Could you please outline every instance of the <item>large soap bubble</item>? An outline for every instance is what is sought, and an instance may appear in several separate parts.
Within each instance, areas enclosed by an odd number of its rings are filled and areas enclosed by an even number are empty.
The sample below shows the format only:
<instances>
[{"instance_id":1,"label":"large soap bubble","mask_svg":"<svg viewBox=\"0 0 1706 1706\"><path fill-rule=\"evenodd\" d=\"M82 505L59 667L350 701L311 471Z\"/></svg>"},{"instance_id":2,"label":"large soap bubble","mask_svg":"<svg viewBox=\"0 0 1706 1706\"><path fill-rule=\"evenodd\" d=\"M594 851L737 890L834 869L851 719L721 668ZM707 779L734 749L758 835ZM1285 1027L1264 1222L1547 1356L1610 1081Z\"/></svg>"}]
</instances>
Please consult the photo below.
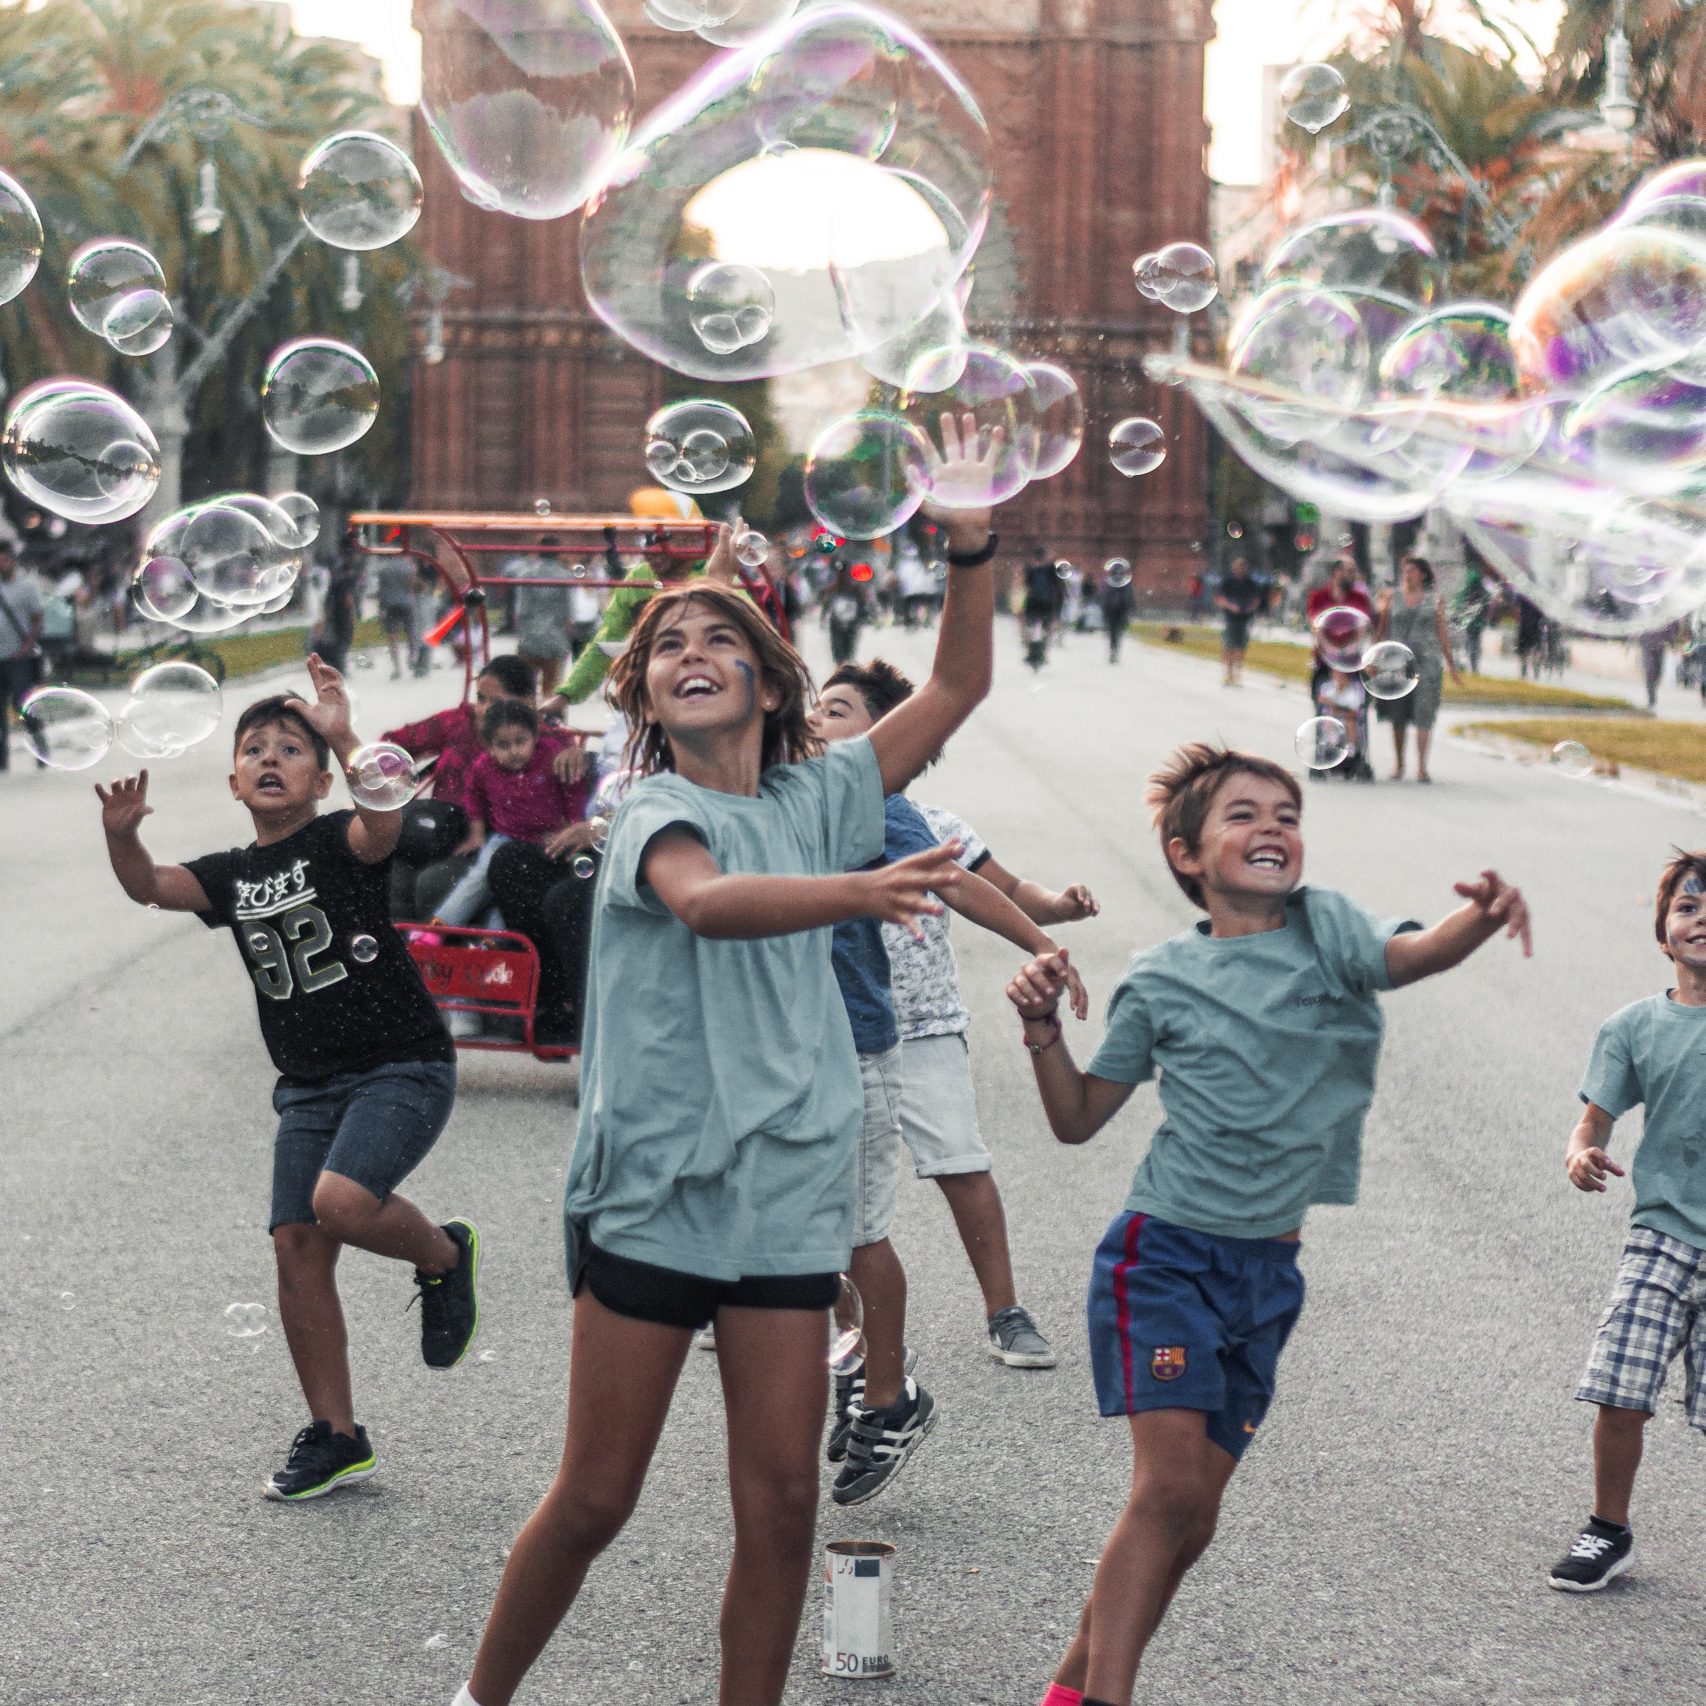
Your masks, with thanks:
<instances>
[{"instance_id":1,"label":"large soap bubble","mask_svg":"<svg viewBox=\"0 0 1706 1706\"><path fill-rule=\"evenodd\" d=\"M596 0L421 0L414 21L431 46L423 69L421 112L441 153L470 201L483 208L537 221L557 219L579 208L597 190L627 138L635 101L634 74L622 42Z\"/></svg>"},{"instance_id":2,"label":"large soap bubble","mask_svg":"<svg viewBox=\"0 0 1706 1706\"><path fill-rule=\"evenodd\" d=\"M323 242L346 251L372 251L396 242L412 229L420 216L423 196L422 182L413 162L403 150L384 137L365 131L344 131L323 140L303 159L298 182L299 203L304 224Z\"/></svg>"},{"instance_id":3,"label":"large soap bubble","mask_svg":"<svg viewBox=\"0 0 1706 1706\"><path fill-rule=\"evenodd\" d=\"M812 445L805 465L804 494L814 516L834 534L850 539L871 539L889 535L917 512L929 490L933 457L928 443L919 427L895 413L869 409L846 417L824 428Z\"/></svg>"},{"instance_id":4,"label":"large soap bubble","mask_svg":"<svg viewBox=\"0 0 1706 1706\"><path fill-rule=\"evenodd\" d=\"M1279 90L1279 106L1287 119L1313 135L1332 123L1348 109L1349 98L1342 75L1331 65L1317 62L1295 66L1282 79Z\"/></svg>"},{"instance_id":5,"label":"large soap bubble","mask_svg":"<svg viewBox=\"0 0 1706 1706\"><path fill-rule=\"evenodd\" d=\"M380 401L379 380L370 362L354 347L331 338L307 337L289 342L274 352L267 365L261 392L263 421L271 437L284 449L303 455L318 455L340 450L362 438L377 417Z\"/></svg>"},{"instance_id":6,"label":"large soap bubble","mask_svg":"<svg viewBox=\"0 0 1706 1706\"><path fill-rule=\"evenodd\" d=\"M269 528L261 504L276 510L266 500L239 493L190 507L176 546L198 592L221 604L242 607L266 604L295 583L297 560Z\"/></svg>"},{"instance_id":7,"label":"large soap bubble","mask_svg":"<svg viewBox=\"0 0 1706 1706\"><path fill-rule=\"evenodd\" d=\"M942 507L975 509L1002 503L1020 491L1035 471L1031 456L1040 446L1037 425L1037 398L1024 365L1006 351L976 343L966 348L927 353L915 362L900 402L900 411L951 466L945 470L938 463L933 469L929 496ZM977 445L960 445L966 454L956 459L951 455L969 413L975 424ZM949 385L942 385L942 368L958 369L958 377Z\"/></svg>"},{"instance_id":8,"label":"large soap bubble","mask_svg":"<svg viewBox=\"0 0 1706 1706\"><path fill-rule=\"evenodd\" d=\"M67 279L67 302L75 318L88 330L103 338L110 338L109 320L115 309L129 297L146 292L165 295L165 276L160 264L144 246L126 239L108 237L85 242L71 255Z\"/></svg>"},{"instance_id":9,"label":"large soap bubble","mask_svg":"<svg viewBox=\"0 0 1706 1706\"><path fill-rule=\"evenodd\" d=\"M696 495L731 489L749 478L756 463L756 447L749 423L739 411L724 403L699 399L669 405L655 413L647 423L644 459L651 476L667 488Z\"/></svg>"},{"instance_id":10,"label":"large soap bubble","mask_svg":"<svg viewBox=\"0 0 1706 1706\"><path fill-rule=\"evenodd\" d=\"M40 218L32 200L21 184L7 173L0 171L0 304L11 301L25 289L34 277L41 258L44 238Z\"/></svg>"},{"instance_id":11,"label":"large soap bubble","mask_svg":"<svg viewBox=\"0 0 1706 1706\"><path fill-rule=\"evenodd\" d=\"M192 610L197 601L198 591L186 565L179 557L168 555L147 556L132 576L130 590L133 604L145 620L170 623Z\"/></svg>"},{"instance_id":12,"label":"large soap bubble","mask_svg":"<svg viewBox=\"0 0 1706 1706\"><path fill-rule=\"evenodd\" d=\"M1675 494L1698 485L1706 474L1706 387L1668 369L1637 369L1614 378L1583 398L1563 418L1563 434L1596 476L1619 489L1655 495Z\"/></svg>"},{"instance_id":13,"label":"large soap bubble","mask_svg":"<svg viewBox=\"0 0 1706 1706\"><path fill-rule=\"evenodd\" d=\"M1271 252L1263 270L1267 282L1294 281L1352 293L1370 292L1422 308L1431 304L1439 288L1441 269L1434 243L1420 224L1395 209L1373 207L1326 215L1287 234Z\"/></svg>"},{"instance_id":14,"label":"large soap bubble","mask_svg":"<svg viewBox=\"0 0 1706 1706\"><path fill-rule=\"evenodd\" d=\"M153 495L161 475L160 449L149 427L130 405L108 389L82 380L50 380L31 385L15 395L7 409L0 458L9 479L29 500L68 520L93 525L124 520L140 511Z\"/></svg>"},{"instance_id":15,"label":"large soap bubble","mask_svg":"<svg viewBox=\"0 0 1706 1706\"><path fill-rule=\"evenodd\" d=\"M41 687L27 696L21 705L26 739L34 756L51 768L71 771L88 769L105 757L113 742L116 727L108 710L91 695L77 688Z\"/></svg>"},{"instance_id":16,"label":"large soap bubble","mask_svg":"<svg viewBox=\"0 0 1706 1706\"><path fill-rule=\"evenodd\" d=\"M732 381L769 377L859 355L905 335L951 291L971 261L987 219L991 186L988 131L968 89L932 48L896 20L851 4L813 8L713 63L648 119L587 209L581 233L582 279L593 308L628 344L691 377ZM728 351L710 348L695 328L689 283L708 262L763 274L775 297L769 336Z\"/></svg>"},{"instance_id":17,"label":"large soap bubble","mask_svg":"<svg viewBox=\"0 0 1706 1706\"><path fill-rule=\"evenodd\" d=\"M139 757L173 757L208 738L219 727L223 706L221 689L210 673L196 665L170 661L144 670L132 683L129 697L118 719L119 737Z\"/></svg>"},{"instance_id":18,"label":"large soap bubble","mask_svg":"<svg viewBox=\"0 0 1706 1706\"><path fill-rule=\"evenodd\" d=\"M1262 292L1247 305L1229 333L1228 371L1252 383L1245 406L1250 420L1278 444L1293 443L1363 404L1370 382L1370 347L1357 306L1341 293L1301 283L1281 283Z\"/></svg>"},{"instance_id":19,"label":"large soap bubble","mask_svg":"<svg viewBox=\"0 0 1706 1706\"><path fill-rule=\"evenodd\" d=\"M724 21L694 26L701 37L715 45L726 47L740 45L792 15L798 8L801 0L744 0ZM674 4L676 0L648 0L652 4Z\"/></svg>"},{"instance_id":20,"label":"large soap bubble","mask_svg":"<svg viewBox=\"0 0 1706 1706\"><path fill-rule=\"evenodd\" d=\"M964 369L964 360L969 341L963 311L956 292L949 292L918 322L894 338L860 354L858 363L872 376L897 389L903 389L914 371L945 388L956 382ZM918 367L920 357L929 354L933 358L926 366Z\"/></svg>"},{"instance_id":21,"label":"large soap bubble","mask_svg":"<svg viewBox=\"0 0 1706 1706\"><path fill-rule=\"evenodd\" d=\"M1032 479L1052 478L1070 464L1080 449L1085 429L1085 410L1077 385L1068 372L1052 363L1030 362L1023 367L1033 395L1033 418L1019 429L1027 436L1022 448L1032 467Z\"/></svg>"}]
</instances>

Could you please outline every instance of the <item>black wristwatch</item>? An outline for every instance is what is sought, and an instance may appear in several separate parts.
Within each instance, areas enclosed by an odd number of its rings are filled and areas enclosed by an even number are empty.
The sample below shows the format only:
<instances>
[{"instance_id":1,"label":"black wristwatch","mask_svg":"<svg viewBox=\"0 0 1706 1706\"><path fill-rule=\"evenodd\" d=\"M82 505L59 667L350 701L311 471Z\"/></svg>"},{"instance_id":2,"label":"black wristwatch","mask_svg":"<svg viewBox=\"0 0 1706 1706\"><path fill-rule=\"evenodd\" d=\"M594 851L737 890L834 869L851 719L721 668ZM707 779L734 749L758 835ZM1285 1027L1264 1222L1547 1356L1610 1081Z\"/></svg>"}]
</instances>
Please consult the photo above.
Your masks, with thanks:
<instances>
[{"instance_id":1,"label":"black wristwatch","mask_svg":"<svg viewBox=\"0 0 1706 1706\"><path fill-rule=\"evenodd\" d=\"M996 553L999 543L999 535L991 531L984 546L976 551L967 553L957 552L950 548L947 554L947 563L954 568L970 568L984 565L991 561Z\"/></svg>"}]
</instances>

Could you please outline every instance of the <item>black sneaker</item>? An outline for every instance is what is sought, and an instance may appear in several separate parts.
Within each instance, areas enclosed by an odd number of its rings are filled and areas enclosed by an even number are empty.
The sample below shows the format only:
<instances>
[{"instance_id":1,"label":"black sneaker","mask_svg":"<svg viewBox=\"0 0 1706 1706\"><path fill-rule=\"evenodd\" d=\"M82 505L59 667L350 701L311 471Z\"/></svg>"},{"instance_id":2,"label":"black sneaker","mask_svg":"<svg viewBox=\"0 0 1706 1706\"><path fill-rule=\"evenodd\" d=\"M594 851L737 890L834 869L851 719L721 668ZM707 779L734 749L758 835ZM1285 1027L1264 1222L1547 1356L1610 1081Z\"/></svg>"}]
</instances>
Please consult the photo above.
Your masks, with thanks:
<instances>
[{"instance_id":1,"label":"black sneaker","mask_svg":"<svg viewBox=\"0 0 1706 1706\"><path fill-rule=\"evenodd\" d=\"M285 1467L271 1476L262 1490L268 1499L285 1502L306 1501L370 1477L376 1472L376 1456L364 1428L357 1426L354 1438L333 1431L326 1420L316 1420L296 1434Z\"/></svg>"},{"instance_id":2,"label":"black sneaker","mask_svg":"<svg viewBox=\"0 0 1706 1706\"><path fill-rule=\"evenodd\" d=\"M988 1317L987 1330L990 1355L1010 1367L1036 1369L1054 1368L1058 1357L1049 1343L1038 1330L1028 1311L1020 1305L1012 1305Z\"/></svg>"},{"instance_id":3,"label":"black sneaker","mask_svg":"<svg viewBox=\"0 0 1706 1706\"><path fill-rule=\"evenodd\" d=\"M1604 1522L1596 1516L1590 1516L1588 1523L1576 1537L1567 1555L1552 1568L1548 1578L1550 1587L1566 1592L1581 1593L1597 1591L1628 1569L1632 1562L1633 1530Z\"/></svg>"},{"instance_id":4,"label":"black sneaker","mask_svg":"<svg viewBox=\"0 0 1706 1706\"><path fill-rule=\"evenodd\" d=\"M863 1406L865 1368L863 1357L837 1366L832 1365L831 1428L826 1451L826 1460L836 1464L845 1460L854 1422ZM903 1353L903 1374L910 1375L917 1365L917 1351L907 1346Z\"/></svg>"},{"instance_id":5,"label":"black sneaker","mask_svg":"<svg viewBox=\"0 0 1706 1706\"><path fill-rule=\"evenodd\" d=\"M479 1318L477 1287L481 1237L471 1221L458 1217L442 1227L460 1249L459 1265L440 1275L426 1275L417 1269L414 1276L422 1309L422 1357L427 1366L436 1369L451 1369L461 1361L476 1336Z\"/></svg>"},{"instance_id":6,"label":"black sneaker","mask_svg":"<svg viewBox=\"0 0 1706 1706\"><path fill-rule=\"evenodd\" d=\"M832 1498L838 1505L846 1506L868 1501L883 1491L934 1427L939 1409L929 1393L908 1377L901 1398L885 1410L861 1408L856 1415L847 1445L847 1458L832 1488Z\"/></svg>"}]
</instances>

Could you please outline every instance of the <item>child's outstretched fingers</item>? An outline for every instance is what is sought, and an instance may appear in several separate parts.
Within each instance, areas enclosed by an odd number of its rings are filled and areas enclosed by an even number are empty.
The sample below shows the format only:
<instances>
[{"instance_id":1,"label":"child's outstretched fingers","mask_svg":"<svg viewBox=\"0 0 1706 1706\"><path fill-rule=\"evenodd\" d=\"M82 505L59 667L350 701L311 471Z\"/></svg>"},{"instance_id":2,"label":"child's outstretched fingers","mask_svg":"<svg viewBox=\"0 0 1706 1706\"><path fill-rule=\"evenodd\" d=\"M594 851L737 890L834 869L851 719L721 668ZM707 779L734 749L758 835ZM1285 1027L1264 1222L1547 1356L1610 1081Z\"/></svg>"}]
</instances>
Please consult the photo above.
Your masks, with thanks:
<instances>
[{"instance_id":1,"label":"child's outstretched fingers","mask_svg":"<svg viewBox=\"0 0 1706 1706\"><path fill-rule=\"evenodd\" d=\"M102 806L102 826L106 833L120 835L131 833L152 810L147 801L148 773L145 768L138 776L114 779L106 789L95 783L95 791Z\"/></svg>"},{"instance_id":2,"label":"child's outstretched fingers","mask_svg":"<svg viewBox=\"0 0 1706 1706\"><path fill-rule=\"evenodd\" d=\"M1599 1147L1589 1147L1570 1154L1566 1161L1566 1170L1573 1185L1585 1192L1604 1192L1607 1188L1605 1181L1607 1174L1624 1177L1626 1171L1614 1162Z\"/></svg>"},{"instance_id":3,"label":"child's outstretched fingers","mask_svg":"<svg viewBox=\"0 0 1706 1706\"><path fill-rule=\"evenodd\" d=\"M1067 916L1063 921L1083 919L1098 916L1101 908L1087 885L1073 884L1063 891L1061 897Z\"/></svg>"},{"instance_id":4,"label":"child's outstretched fingers","mask_svg":"<svg viewBox=\"0 0 1706 1706\"><path fill-rule=\"evenodd\" d=\"M1087 1018L1089 1007L1088 993L1076 968L1068 964L1066 971L1066 993L1071 1010L1076 1018L1081 1021Z\"/></svg>"}]
</instances>

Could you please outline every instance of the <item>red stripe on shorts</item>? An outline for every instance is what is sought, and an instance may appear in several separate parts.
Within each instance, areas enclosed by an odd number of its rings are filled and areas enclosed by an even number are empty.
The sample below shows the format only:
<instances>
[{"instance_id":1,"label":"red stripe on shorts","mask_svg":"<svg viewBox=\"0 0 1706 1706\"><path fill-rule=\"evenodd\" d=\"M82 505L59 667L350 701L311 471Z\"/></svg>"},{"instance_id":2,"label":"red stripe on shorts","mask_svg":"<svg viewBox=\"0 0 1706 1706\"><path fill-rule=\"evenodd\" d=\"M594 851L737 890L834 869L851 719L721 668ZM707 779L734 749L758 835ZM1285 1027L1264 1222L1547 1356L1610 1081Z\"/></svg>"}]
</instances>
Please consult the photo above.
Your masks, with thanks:
<instances>
[{"instance_id":1,"label":"red stripe on shorts","mask_svg":"<svg viewBox=\"0 0 1706 1706\"><path fill-rule=\"evenodd\" d=\"M1117 1315L1117 1325L1120 1338L1125 1391L1128 1403L1135 1406L1135 1390L1132 1354L1129 1333L1130 1315L1128 1275L1138 1262L1138 1242L1141 1229L1147 1219L1146 1214L1135 1214L1128 1224L1124 1242L1125 1257L1115 1265L1113 1276Z\"/></svg>"}]
</instances>

